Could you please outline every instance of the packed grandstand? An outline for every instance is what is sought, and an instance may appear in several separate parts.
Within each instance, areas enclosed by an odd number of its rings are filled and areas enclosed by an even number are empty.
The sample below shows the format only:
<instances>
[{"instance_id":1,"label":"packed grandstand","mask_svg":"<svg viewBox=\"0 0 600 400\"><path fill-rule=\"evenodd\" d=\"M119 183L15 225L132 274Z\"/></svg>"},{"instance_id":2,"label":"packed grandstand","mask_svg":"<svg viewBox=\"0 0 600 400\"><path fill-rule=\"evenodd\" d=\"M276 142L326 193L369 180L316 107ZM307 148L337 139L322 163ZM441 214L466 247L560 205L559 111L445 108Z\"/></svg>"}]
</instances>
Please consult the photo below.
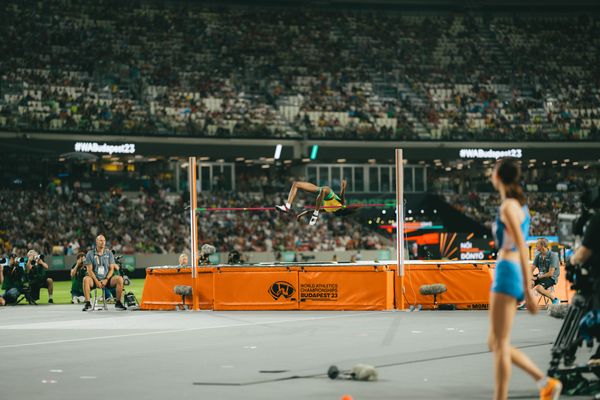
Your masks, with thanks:
<instances>
[{"instance_id":1,"label":"packed grandstand","mask_svg":"<svg viewBox=\"0 0 600 400\"><path fill-rule=\"evenodd\" d=\"M65 0L53 2L5 1L0 6L0 94L0 129L97 132L220 137L270 137L387 140L592 140L600 139L600 36L600 19L593 15L498 15L417 13L369 10L342 11L283 8L210 7L194 3L143 3L132 9L127 2L109 1L91 2Z\"/></svg>"}]
</instances>

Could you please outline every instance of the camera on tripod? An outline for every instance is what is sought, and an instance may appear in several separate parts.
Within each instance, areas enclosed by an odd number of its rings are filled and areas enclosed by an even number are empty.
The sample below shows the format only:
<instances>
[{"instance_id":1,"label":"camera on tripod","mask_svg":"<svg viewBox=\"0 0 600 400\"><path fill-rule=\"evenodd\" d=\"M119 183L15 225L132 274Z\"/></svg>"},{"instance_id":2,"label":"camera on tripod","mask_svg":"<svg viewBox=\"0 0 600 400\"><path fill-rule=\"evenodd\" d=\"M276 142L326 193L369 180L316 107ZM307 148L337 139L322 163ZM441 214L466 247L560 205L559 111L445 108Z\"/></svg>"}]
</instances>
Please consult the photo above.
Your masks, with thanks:
<instances>
[{"instance_id":1,"label":"camera on tripod","mask_svg":"<svg viewBox=\"0 0 600 400\"><path fill-rule=\"evenodd\" d=\"M128 267L123 264L123 255L116 255L115 251L111 250L114 256L115 262L118 266L118 272L123 278L123 282L124 286L129 286L131 283L130 279L126 274L127 272L131 272L132 270L133 269Z\"/></svg>"},{"instance_id":2,"label":"camera on tripod","mask_svg":"<svg viewBox=\"0 0 600 400\"><path fill-rule=\"evenodd\" d=\"M588 255L584 258L578 257L578 261L587 258L585 262L574 264L570 263L570 257L566 257L566 278L571 283L571 287L576 293L567 309L566 317L552 348L552 355L548 375L556 377L562 381L564 393L574 395L587 395L600 393L600 363L593 362L600 354L600 348L587 364L576 364L577 350L585 344L591 349L595 341L600 342L600 265L599 248L590 248L589 239L599 227L600 221L596 215L600 206L600 197L598 188L586 192L581 198L583 211L581 215L559 214L559 234L563 243L573 245L575 252L579 251L582 242L582 238L587 249L581 249L582 253Z\"/></svg>"},{"instance_id":3,"label":"camera on tripod","mask_svg":"<svg viewBox=\"0 0 600 400\"><path fill-rule=\"evenodd\" d=\"M116 251L112 250L114 257L115 262L118 266L118 274L122 276L124 286L131 286L131 280L126 273L130 273L134 271L133 267L124 264L124 259L123 255L116 255ZM139 303L133 292L124 290L123 295L123 301L127 308L131 310L139 309Z\"/></svg>"}]
</instances>

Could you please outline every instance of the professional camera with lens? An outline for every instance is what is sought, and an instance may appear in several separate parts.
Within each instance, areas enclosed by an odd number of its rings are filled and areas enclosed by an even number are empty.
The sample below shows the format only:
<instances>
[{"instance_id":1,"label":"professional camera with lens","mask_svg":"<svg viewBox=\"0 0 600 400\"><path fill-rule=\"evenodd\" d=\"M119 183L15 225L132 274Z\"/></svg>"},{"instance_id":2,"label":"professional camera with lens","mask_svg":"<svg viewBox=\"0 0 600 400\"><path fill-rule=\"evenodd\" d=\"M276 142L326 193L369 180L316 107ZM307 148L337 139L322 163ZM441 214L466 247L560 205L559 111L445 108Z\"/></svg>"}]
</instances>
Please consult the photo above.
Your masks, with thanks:
<instances>
[{"instance_id":1,"label":"professional camera with lens","mask_svg":"<svg viewBox=\"0 0 600 400\"><path fill-rule=\"evenodd\" d=\"M592 297L599 294L594 290L598 280L596 268L588 263L571 265L569 257L567 258L565 268L566 274L566 278L571 284L571 289L587 297Z\"/></svg>"},{"instance_id":2,"label":"professional camera with lens","mask_svg":"<svg viewBox=\"0 0 600 400\"><path fill-rule=\"evenodd\" d=\"M115 262L118 266L118 270L114 271L116 275L121 275L123 278L124 286L129 286L131 282L129 278L126 274L127 272L131 272L131 271L128 267L123 264L123 256L121 255L116 255L115 251L113 249L112 252L114 256Z\"/></svg>"},{"instance_id":3,"label":"professional camera with lens","mask_svg":"<svg viewBox=\"0 0 600 400\"><path fill-rule=\"evenodd\" d=\"M552 348L552 356L548 375L558 377L563 384L564 393L575 395L593 395L600 392L600 381L595 377L600 377L600 363L596 362L600 355L600 345L590 362L576 364L577 350L585 344L591 349L595 343L600 342L600 251L596 237L600 227L600 194L598 188L585 192L581 199L584 212L579 216L567 215L563 214L559 215L559 232L561 236L561 242L573 244L575 253L583 245L592 253L585 262L578 264L571 264L570 257L566 257L566 278L571 284L571 288L577 292L568 307L564 322Z\"/></svg>"},{"instance_id":4,"label":"professional camera with lens","mask_svg":"<svg viewBox=\"0 0 600 400\"><path fill-rule=\"evenodd\" d=\"M243 264L242 255L239 251L236 250L232 250L228 255L228 264Z\"/></svg>"},{"instance_id":5,"label":"professional camera with lens","mask_svg":"<svg viewBox=\"0 0 600 400\"><path fill-rule=\"evenodd\" d=\"M15 259L15 265L18 265L23 264L27 262L27 258L25 257L17 257L14 255L10 255L7 257L0 258L0 266L10 265L10 259L13 258Z\"/></svg>"},{"instance_id":6,"label":"professional camera with lens","mask_svg":"<svg viewBox=\"0 0 600 400\"><path fill-rule=\"evenodd\" d=\"M18 268L24 269L24 264L26 263L27 259L28 258L22 257L18 257L14 254L11 254L6 257L4 257L0 258L0 266L2 267L7 266L13 268ZM14 260L13 264L9 263L11 259L15 259Z\"/></svg>"}]
</instances>

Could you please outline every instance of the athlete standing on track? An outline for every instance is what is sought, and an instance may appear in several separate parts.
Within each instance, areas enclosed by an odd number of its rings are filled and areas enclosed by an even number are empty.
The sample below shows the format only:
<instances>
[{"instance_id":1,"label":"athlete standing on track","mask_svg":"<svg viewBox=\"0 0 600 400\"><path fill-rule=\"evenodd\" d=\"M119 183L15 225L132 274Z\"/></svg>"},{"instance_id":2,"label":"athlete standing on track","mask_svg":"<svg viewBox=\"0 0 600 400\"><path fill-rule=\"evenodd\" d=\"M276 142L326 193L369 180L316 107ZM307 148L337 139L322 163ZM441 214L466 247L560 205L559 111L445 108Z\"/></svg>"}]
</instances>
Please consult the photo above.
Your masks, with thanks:
<instances>
[{"instance_id":1,"label":"athlete standing on track","mask_svg":"<svg viewBox=\"0 0 600 400\"><path fill-rule=\"evenodd\" d=\"M501 159L495 166L492 177L492 183L500 194L502 200L493 230L499 250L495 270L495 274L490 297L490 317L491 327L489 337L489 345L494 354L495 378L495 400L508 399L508 388L511 371L511 362L529 374L537 383L542 400L555 400L559 398L562 386L559 380L544 375L528 356L510 345L510 334L516 310L517 302L525 300L529 311L533 314L537 311L537 306L528 284L531 280L528 253L525 241L529 231L530 219L525 197L519 183L520 179L520 167L514 159Z\"/></svg>"}]
</instances>

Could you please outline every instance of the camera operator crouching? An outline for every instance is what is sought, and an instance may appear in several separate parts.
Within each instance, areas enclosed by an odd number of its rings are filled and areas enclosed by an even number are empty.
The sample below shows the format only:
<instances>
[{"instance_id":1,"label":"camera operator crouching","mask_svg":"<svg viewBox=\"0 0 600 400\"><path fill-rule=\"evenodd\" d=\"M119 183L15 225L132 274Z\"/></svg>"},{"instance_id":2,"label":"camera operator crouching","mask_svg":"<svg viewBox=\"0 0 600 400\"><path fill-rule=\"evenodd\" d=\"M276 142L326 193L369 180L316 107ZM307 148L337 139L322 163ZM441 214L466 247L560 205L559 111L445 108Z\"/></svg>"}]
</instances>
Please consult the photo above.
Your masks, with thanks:
<instances>
[{"instance_id":1,"label":"camera operator crouching","mask_svg":"<svg viewBox=\"0 0 600 400\"><path fill-rule=\"evenodd\" d=\"M1 286L4 291L2 295L2 300L0 305L11 304L16 304L20 295L23 293L25 282L25 275L24 270L17 261L17 258L15 254L10 254L7 258L3 259L1 268L0 279Z\"/></svg>"},{"instance_id":2,"label":"camera operator crouching","mask_svg":"<svg viewBox=\"0 0 600 400\"><path fill-rule=\"evenodd\" d=\"M123 277L115 275L115 271L117 267L113 253L106 249L106 239L102 234L96 237L96 249L88 252L85 259L84 264L87 270L87 275L83 280L83 287L85 299L85 303L83 311L89 311L92 307L90 301L90 291L95 288L102 289L115 287L117 296L115 305L115 309L120 310L127 310L121 301L123 290Z\"/></svg>"},{"instance_id":3,"label":"camera operator crouching","mask_svg":"<svg viewBox=\"0 0 600 400\"><path fill-rule=\"evenodd\" d=\"M38 253L34 250L30 250L27 254L27 259L26 268L32 299L38 301L40 297L40 290L45 287L48 291L48 303L53 303L53 288L54 284L53 279L47 276L49 266L44 260L44 256Z\"/></svg>"},{"instance_id":4,"label":"camera operator crouching","mask_svg":"<svg viewBox=\"0 0 600 400\"><path fill-rule=\"evenodd\" d=\"M84 301L85 297L84 298L83 279L87 274L87 270L84 264L86 254L80 251L77 255L76 261L72 267L70 272L71 280L71 303L79 303Z\"/></svg>"}]
</instances>

